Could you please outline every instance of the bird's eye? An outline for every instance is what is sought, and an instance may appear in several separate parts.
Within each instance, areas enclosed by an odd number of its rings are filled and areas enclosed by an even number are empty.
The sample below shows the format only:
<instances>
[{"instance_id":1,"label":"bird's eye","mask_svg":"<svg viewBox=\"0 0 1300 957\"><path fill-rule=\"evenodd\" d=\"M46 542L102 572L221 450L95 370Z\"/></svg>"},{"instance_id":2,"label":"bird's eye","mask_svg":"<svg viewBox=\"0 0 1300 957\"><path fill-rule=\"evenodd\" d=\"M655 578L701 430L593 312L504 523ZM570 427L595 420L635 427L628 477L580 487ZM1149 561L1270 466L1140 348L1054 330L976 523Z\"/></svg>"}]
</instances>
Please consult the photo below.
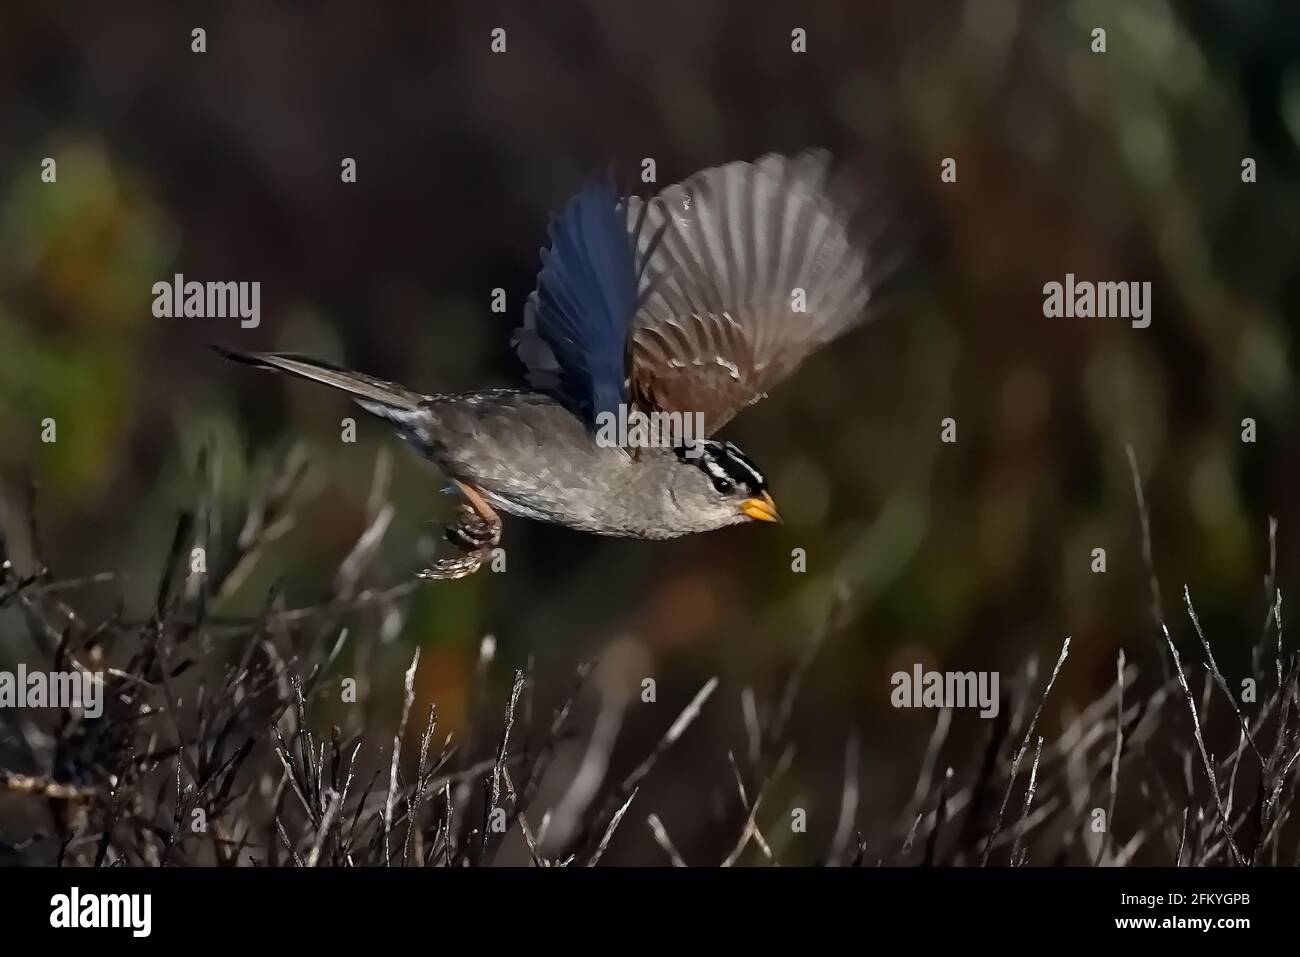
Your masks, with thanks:
<instances>
[{"instance_id":1,"label":"bird's eye","mask_svg":"<svg viewBox=\"0 0 1300 957\"><path fill-rule=\"evenodd\" d=\"M719 494L727 495L733 491L734 487L732 482L725 478L715 476L712 479L712 485Z\"/></svg>"}]
</instances>

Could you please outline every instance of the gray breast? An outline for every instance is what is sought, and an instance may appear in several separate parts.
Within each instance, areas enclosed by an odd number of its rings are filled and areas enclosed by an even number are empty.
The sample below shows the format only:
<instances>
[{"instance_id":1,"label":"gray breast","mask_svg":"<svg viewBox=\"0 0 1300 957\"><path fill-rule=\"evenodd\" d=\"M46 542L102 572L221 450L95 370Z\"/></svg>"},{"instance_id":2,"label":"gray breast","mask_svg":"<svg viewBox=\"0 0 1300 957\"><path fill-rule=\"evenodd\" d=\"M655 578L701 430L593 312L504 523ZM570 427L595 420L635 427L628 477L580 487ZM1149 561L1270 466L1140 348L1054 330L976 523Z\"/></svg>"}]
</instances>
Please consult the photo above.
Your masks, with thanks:
<instances>
[{"instance_id":1,"label":"gray breast","mask_svg":"<svg viewBox=\"0 0 1300 957\"><path fill-rule=\"evenodd\" d=\"M509 514L556 523L591 533L638 537L662 537L662 491L668 466L662 453L644 454L636 460L620 449L599 446L576 416L544 394L509 390L433 396L401 426L407 440L449 476L480 488L493 506Z\"/></svg>"}]
</instances>

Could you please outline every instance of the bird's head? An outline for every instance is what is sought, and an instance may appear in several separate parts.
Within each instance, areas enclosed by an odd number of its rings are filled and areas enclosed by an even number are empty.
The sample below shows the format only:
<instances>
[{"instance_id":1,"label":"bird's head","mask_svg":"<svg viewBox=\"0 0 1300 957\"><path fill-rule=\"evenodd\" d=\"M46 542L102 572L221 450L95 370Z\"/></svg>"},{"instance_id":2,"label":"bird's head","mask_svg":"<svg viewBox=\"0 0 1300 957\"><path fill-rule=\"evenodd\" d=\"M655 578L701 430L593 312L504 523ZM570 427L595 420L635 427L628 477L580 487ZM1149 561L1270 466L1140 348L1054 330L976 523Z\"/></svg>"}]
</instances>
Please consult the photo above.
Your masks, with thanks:
<instances>
[{"instance_id":1,"label":"bird's head","mask_svg":"<svg viewBox=\"0 0 1300 957\"><path fill-rule=\"evenodd\" d=\"M687 521L701 529L718 528L745 521L778 522L779 518L762 471L732 443L705 440L675 449L677 462L670 492L674 505Z\"/></svg>"}]
</instances>

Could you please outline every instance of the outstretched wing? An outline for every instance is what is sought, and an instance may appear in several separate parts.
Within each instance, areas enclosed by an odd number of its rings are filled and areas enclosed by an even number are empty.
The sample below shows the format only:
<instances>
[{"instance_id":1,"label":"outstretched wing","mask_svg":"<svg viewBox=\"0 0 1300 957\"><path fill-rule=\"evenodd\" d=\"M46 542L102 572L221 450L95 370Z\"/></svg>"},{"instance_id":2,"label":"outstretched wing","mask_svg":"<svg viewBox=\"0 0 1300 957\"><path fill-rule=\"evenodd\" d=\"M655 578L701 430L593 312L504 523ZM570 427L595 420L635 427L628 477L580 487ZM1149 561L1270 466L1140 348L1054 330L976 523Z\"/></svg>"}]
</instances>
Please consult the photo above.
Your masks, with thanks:
<instances>
[{"instance_id":1,"label":"outstretched wing","mask_svg":"<svg viewBox=\"0 0 1300 957\"><path fill-rule=\"evenodd\" d=\"M849 237L850 204L833 200L828 180L829 155L818 150L792 158L771 154L752 163L738 162L702 171L646 203L634 197L627 201L631 216L646 221L633 237L638 255L648 260L638 288L643 300L633 320L628 350L630 396L640 408L702 414L708 434L715 431L791 373L812 353L865 319L876 264Z\"/></svg>"},{"instance_id":2,"label":"outstretched wing","mask_svg":"<svg viewBox=\"0 0 1300 957\"><path fill-rule=\"evenodd\" d=\"M626 400L626 350L630 325L641 300L638 290L644 254L654 250L653 242L639 243L645 216L630 222L628 203L619 199L611 176L593 181L570 200L563 212L552 220L549 229L550 246L541 250L542 265L536 288L526 304L522 326L515 332L514 345L527 370L528 384L553 396L594 429L600 412L617 413L618 405Z\"/></svg>"}]
</instances>

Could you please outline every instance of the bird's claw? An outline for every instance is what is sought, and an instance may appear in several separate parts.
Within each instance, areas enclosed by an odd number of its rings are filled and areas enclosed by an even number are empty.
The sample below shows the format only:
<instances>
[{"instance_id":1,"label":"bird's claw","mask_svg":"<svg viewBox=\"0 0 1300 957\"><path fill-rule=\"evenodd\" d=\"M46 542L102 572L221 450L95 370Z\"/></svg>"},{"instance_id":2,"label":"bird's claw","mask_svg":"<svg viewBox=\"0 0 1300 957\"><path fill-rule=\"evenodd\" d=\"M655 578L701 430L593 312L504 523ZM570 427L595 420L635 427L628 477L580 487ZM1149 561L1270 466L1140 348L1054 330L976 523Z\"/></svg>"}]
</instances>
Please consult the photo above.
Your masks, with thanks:
<instances>
[{"instance_id":1,"label":"bird's claw","mask_svg":"<svg viewBox=\"0 0 1300 957\"><path fill-rule=\"evenodd\" d=\"M462 504L460 509L457 523L446 528L444 534L448 541L466 551L476 551L495 547L500 541L502 526L500 520L490 521L483 518L470 506Z\"/></svg>"},{"instance_id":2,"label":"bird's claw","mask_svg":"<svg viewBox=\"0 0 1300 957\"><path fill-rule=\"evenodd\" d=\"M428 568L418 572L416 577L425 580L453 580L467 577L480 569L486 556L485 552L472 552L459 556L440 559L435 562Z\"/></svg>"},{"instance_id":3,"label":"bird's claw","mask_svg":"<svg viewBox=\"0 0 1300 957\"><path fill-rule=\"evenodd\" d=\"M498 545L502 531L502 524L499 519L491 520L486 519L467 503L462 502L456 523L445 528L444 533L446 540L461 550L463 554L438 560L428 568L418 573L416 577L427 580L452 580L467 577L479 570L484 562L490 558L492 549Z\"/></svg>"}]
</instances>

